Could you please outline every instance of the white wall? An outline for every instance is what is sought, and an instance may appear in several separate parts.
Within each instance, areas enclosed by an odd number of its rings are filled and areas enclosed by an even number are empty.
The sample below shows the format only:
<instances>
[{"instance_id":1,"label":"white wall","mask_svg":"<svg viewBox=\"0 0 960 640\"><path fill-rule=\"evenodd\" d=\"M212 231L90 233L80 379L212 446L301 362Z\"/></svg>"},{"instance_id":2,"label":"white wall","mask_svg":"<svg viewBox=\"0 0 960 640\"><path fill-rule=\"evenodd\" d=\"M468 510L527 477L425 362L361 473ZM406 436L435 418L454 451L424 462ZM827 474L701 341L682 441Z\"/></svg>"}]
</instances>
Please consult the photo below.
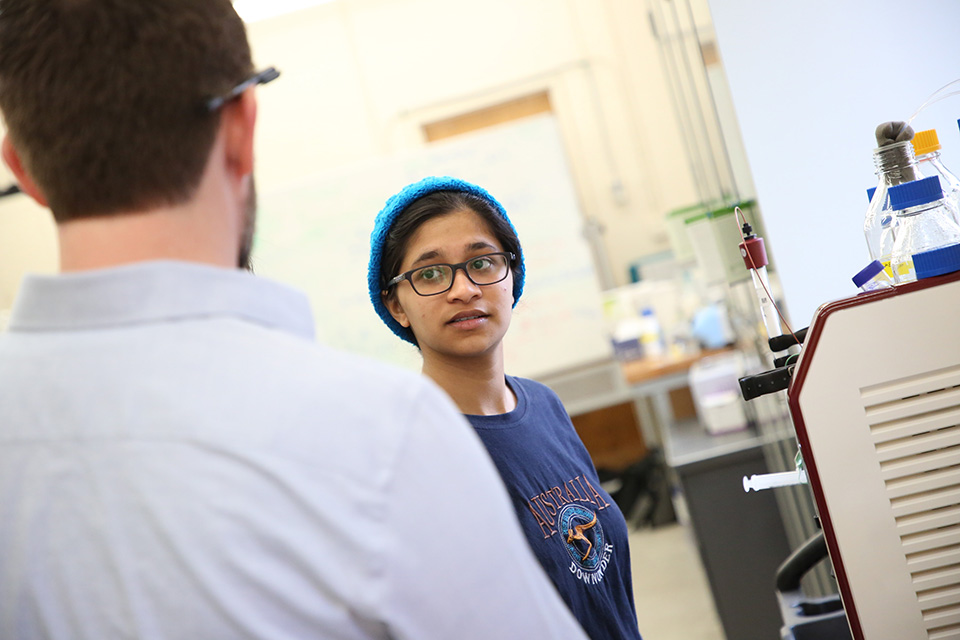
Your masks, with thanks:
<instances>
[{"instance_id":1,"label":"white wall","mask_svg":"<svg viewBox=\"0 0 960 640\"><path fill-rule=\"evenodd\" d=\"M659 54L642 4L625 0L486 0L344 0L251 25L250 33L259 62L276 65L284 72L281 80L261 92L264 118L258 140L261 159L258 180L265 186L308 178L323 170L424 145L420 125L546 89L559 121L583 212L606 227L605 250L617 285L626 281L629 263L641 256L668 248L661 219L669 209L694 202L695 197L662 73Z\"/></svg>"},{"instance_id":2,"label":"white wall","mask_svg":"<svg viewBox=\"0 0 960 640\"><path fill-rule=\"evenodd\" d=\"M696 201L662 73L658 50L642 3L629 0L340 0L250 25L249 31L257 64L278 66L282 78L259 91L258 188L263 193L336 168L424 145L421 124L547 89L561 128L583 213L606 227L604 246L615 285L626 281L630 261L668 248L662 221L667 210ZM0 310L10 304L23 271L53 271L57 268L54 229L45 215L20 196L0 200Z\"/></svg>"},{"instance_id":3,"label":"white wall","mask_svg":"<svg viewBox=\"0 0 960 640\"><path fill-rule=\"evenodd\" d=\"M0 330L5 326L5 311L11 307L22 275L26 272L55 272L58 266L55 226L48 211L39 207L25 195L20 194L0 199ZM14 183L14 177L0 161L0 190Z\"/></svg>"},{"instance_id":4,"label":"white wall","mask_svg":"<svg viewBox=\"0 0 960 640\"><path fill-rule=\"evenodd\" d=\"M805 327L819 304L856 293L850 278L869 261L862 230L867 188L877 184L872 159L875 126L884 121L908 119L930 93L960 76L960 3L955 0L922 0L908 3L889 0L809 0L800 3L763 0L709 0L715 28L770 241L776 248L777 263L787 303L795 324ZM944 148L943 159L955 172L960 169L959 96L953 96L925 110L912 124L916 130L936 128Z\"/></svg>"}]
</instances>

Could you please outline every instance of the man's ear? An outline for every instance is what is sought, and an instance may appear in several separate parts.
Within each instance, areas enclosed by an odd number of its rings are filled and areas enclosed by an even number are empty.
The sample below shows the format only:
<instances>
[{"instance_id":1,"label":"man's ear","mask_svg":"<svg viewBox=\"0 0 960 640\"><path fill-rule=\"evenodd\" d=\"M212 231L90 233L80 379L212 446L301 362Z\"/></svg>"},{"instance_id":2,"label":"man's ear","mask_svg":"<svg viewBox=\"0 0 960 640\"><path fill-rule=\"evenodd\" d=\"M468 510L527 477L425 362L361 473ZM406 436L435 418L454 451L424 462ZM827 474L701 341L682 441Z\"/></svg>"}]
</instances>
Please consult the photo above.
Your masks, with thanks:
<instances>
[{"instance_id":1,"label":"man's ear","mask_svg":"<svg viewBox=\"0 0 960 640\"><path fill-rule=\"evenodd\" d=\"M44 207L49 207L48 203L45 197L33 180L24 169L22 161L19 154L14 147L9 135L5 135L0 146L0 150L4 161L10 169L16 178L21 190L32 198L39 204Z\"/></svg>"},{"instance_id":2,"label":"man's ear","mask_svg":"<svg viewBox=\"0 0 960 640\"><path fill-rule=\"evenodd\" d=\"M234 100L225 105L221 118L221 125L225 130L225 148L227 165L234 177L241 178L252 174L254 165L254 134L257 112L257 106L254 89L250 88Z\"/></svg>"},{"instance_id":3,"label":"man's ear","mask_svg":"<svg viewBox=\"0 0 960 640\"><path fill-rule=\"evenodd\" d=\"M385 306L395 320L402 326L406 328L410 328L410 322L399 301L396 295L381 294L382 300Z\"/></svg>"}]
</instances>

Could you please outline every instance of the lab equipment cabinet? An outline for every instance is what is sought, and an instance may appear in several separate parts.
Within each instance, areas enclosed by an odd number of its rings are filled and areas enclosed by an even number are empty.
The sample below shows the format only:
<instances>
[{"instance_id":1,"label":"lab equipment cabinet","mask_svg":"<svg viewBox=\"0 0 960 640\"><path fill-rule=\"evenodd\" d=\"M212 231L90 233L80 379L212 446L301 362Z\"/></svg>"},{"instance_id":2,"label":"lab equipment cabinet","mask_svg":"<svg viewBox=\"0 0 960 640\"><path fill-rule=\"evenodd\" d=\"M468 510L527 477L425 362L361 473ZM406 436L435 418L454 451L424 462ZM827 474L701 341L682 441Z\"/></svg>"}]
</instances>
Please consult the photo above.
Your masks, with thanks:
<instances>
[{"instance_id":1,"label":"lab equipment cabinet","mask_svg":"<svg viewBox=\"0 0 960 640\"><path fill-rule=\"evenodd\" d=\"M695 419L673 423L665 435L666 459L674 474L679 492L677 509L691 526L719 617L728 640L767 640L780 637L781 617L774 586L776 570L791 550L777 503L772 491L744 493L742 477L769 471L763 452L763 439L752 429L718 436L709 434Z\"/></svg>"}]
</instances>

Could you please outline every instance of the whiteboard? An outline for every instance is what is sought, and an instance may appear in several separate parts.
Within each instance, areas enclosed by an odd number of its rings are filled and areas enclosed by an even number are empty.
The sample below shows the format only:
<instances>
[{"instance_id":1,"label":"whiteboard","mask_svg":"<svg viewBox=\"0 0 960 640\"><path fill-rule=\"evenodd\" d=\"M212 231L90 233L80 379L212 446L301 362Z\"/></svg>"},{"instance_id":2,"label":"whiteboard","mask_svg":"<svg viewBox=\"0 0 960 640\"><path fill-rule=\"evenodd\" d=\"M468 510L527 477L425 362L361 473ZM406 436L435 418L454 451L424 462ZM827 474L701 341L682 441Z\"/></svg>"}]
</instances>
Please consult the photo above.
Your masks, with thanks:
<instances>
[{"instance_id":1,"label":"whiteboard","mask_svg":"<svg viewBox=\"0 0 960 640\"><path fill-rule=\"evenodd\" d=\"M318 339L331 346L377 358L411 370L421 369L418 350L395 336L376 315L368 296L366 278L370 235L375 217L388 198L407 184L429 175L452 175L484 187L503 204L519 233L527 268L525 288L504 343L507 373L533 378L610 357L612 350L602 315L601 292L590 249L583 233L583 222L556 120L548 113L440 142L410 153L383 158L321 174L309 180L261 192L253 261L256 273L298 287L308 295L315 315Z\"/></svg>"}]
</instances>

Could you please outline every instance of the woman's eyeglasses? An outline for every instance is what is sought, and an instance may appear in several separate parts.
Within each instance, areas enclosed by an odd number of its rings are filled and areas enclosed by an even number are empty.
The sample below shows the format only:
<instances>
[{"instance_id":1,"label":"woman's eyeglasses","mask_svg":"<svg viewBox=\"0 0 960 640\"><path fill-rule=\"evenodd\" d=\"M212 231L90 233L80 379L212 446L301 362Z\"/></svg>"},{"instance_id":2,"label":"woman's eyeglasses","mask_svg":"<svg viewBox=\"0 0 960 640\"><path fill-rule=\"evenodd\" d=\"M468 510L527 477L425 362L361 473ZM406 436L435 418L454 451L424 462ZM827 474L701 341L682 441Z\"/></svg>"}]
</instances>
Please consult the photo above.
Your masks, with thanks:
<instances>
[{"instance_id":1,"label":"woman's eyeglasses","mask_svg":"<svg viewBox=\"0 0 960 640\"><path fill-rule=\"evenodd\" d=\"M503 281L509 272L511 262L517 258L512 252L497 252L477 256L463 262L455 264L439 263L417 268L398 275L387 283L387 289L405 280L410 283L415 293L422 296L438 295L447 292L452 288L457 270L463 270L472 283L479 286L490 285Z\"/></svg>"}]
</instances>

